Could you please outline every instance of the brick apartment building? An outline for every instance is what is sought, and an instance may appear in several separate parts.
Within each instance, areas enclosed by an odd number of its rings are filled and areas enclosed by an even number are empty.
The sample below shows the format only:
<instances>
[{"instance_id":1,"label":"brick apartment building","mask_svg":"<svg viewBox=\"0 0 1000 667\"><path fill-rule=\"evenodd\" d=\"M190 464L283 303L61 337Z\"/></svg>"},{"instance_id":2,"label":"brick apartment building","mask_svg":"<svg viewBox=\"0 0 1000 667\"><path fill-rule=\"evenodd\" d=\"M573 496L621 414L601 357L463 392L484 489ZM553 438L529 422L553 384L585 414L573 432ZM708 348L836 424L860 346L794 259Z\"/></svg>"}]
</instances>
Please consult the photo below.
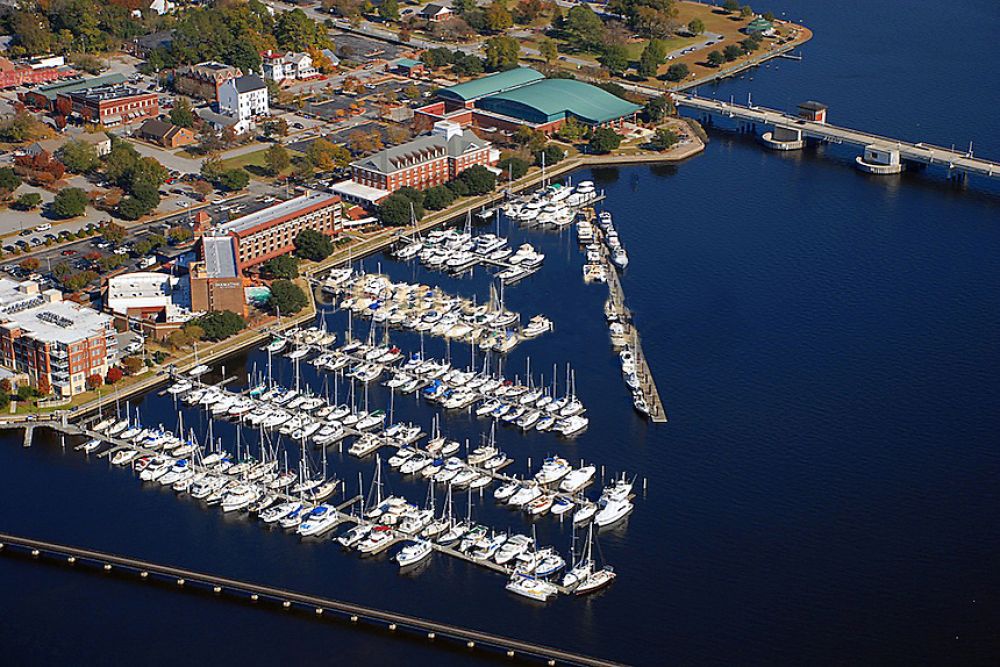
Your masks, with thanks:
<instances>
[{"instance_id":1,"label":"brick apartment building","mask_svg":"<svg viewBox=\"0 0 1000 667\"><path fill-rule=\"evenodd\" d=\"M475 165L491 166L497 163L500 153L487 141L482 139L470 130L463 130L459 124L448 121L441 121L435 124L431 134L419 137L409 142L395 146L352 163L352 180L364 186L390 192L408 186L421 189L443 184L451 180L463 171Z\"/></svg>"},{"instance_id":2,"label":"brick apartment building","mask_svg":"<svg viewBox=\"0 0 1000 667\"><path fill-rule=\"evenodd\" d=\"M33 385L37 386L41 378L45 378L56 396L70 396L86 391L86 377L95 374L105 375L116 356L117 339L110 316L77 304L63 301L61 291L54 289L41 291L34 281L17 282L0 278L0 363L10 370L26 374Z\"/></svg>"},{"instance_id":3,"label":"brick apartment building","mask_svg":"<svg viewBox=\"0 0 1000 667\"><path fill-rule=\"evenodd\" d=\"M4 57L0 56L0 90L24 85L45 83L72 76L76 76L78 72L64 65L64 59L60 57L47 58L26 64L13 62Z\"/></svg>"},{"instance_id":4,"label":"brick apartment building","mask_svg":"<svg viewBox=\"0 0 1000 667\"><path fill-rule=\"evenodd\" d=\"M213 61L209 61L190 66L179 70L174 75L174 86L177 92L211 102L218 102L218 90L226 81L244 76L240 68Z\"/></svg>"}]
</instances>

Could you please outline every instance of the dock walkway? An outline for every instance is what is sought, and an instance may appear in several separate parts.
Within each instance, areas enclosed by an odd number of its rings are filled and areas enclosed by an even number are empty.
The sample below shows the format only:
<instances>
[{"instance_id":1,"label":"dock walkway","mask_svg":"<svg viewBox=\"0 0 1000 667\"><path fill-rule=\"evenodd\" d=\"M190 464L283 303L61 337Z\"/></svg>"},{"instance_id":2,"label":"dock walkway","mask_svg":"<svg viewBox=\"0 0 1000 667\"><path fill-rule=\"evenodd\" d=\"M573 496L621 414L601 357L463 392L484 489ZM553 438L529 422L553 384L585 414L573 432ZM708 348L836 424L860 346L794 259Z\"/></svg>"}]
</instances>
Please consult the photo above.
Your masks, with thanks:
<instances>
[{"instance_id":1,"label":"dock walkway","mask_svg":"<svg viewBox=\"0 0 1000 667\"><path fill-rule=\"evenodd\" d=\"M361 605L196 571L98 551L0 533L0 550L5 553L55 560L73 565L102 567L105 572L123 571L146 581L170 582L183 590L211 591L217 595L225 594L252 602L269 602L281 604L285 609L307 611L319 616L331 613L356 623L362 620L372 624L384 626L391 631L406 630L424 635L429 639L441 638L464 643L470 650L478 645L506 652L506 656L544 660L550 665L562 664L592 667L617 667L620 663L587 656L560 649L399 613L381 610Z\"/></svg>"}]
</instances>

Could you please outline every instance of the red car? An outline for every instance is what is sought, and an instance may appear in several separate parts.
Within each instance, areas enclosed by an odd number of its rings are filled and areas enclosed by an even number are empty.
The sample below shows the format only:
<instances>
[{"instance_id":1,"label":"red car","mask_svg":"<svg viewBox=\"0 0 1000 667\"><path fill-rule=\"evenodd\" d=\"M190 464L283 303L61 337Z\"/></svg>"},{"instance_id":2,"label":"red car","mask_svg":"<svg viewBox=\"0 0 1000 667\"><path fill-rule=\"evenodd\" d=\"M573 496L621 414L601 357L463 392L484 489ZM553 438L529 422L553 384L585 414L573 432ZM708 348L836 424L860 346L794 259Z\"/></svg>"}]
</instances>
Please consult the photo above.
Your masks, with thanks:
<instances>
[{"instance_id":1,"label":"red car","mask_svg":"<svg viewBox=\"0 0 1000 667\"><path fill-rule=\"evenodd\" d=\"M66 249L61 252L62 257L63 256L72 256L78 253L77 252L77 251L73 249Z\"/></svg>"}]
</instances>

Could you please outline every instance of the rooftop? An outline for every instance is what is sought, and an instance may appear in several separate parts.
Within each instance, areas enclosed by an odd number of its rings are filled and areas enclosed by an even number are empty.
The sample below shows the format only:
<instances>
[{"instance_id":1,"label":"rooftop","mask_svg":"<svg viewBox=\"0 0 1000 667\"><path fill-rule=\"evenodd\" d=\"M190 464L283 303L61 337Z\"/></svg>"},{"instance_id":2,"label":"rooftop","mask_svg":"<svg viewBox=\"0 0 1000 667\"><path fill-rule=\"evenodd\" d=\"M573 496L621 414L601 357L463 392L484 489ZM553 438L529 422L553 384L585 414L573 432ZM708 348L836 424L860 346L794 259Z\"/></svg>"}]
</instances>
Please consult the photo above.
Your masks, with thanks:
<instances>
[{"instance_id":1,"label":"rooftop","mask_svg":"<svg viewBox=\"0 0 1000 667\"><path fill-rule=\"evenodd\" d=\"M340 202L339 197L326 193L314 191L246 215L216 227L213 231L218 235L236 234L240 235L260 226L279 221L284 218L295 217Z\"/></svg>"},{"instance_id":2,"label":"rooftop","mask_svg":"<svg viewBox=\"0 0 1000 667\"><path fill-rule=\"evenodd\" d=\"M231 80L239 93L245 93L255 91L255 90L266 89L266 85L262 79L257 75L249 74Z\"/></svg>"},{"instance_id":3,"label":"rooftop","mask_svg":"<svg viewBox=\"0 0 1000 667\"><path fill-rule=\"evenodd\" d=\"M403 57L396 60L394 64L401 67L412 68L423 64L421 61L410 58Z\"/></svg>"},{"instance_id":4,"label":"rooftop","mask_svg":"<svg viewBox=\"0 0 1000 667\"><path fill-rule=\"evenodd\" d=\"M439 134L423 135L403 144L397 145L352 163L352 166L387 174L446 155L453 157L457 157L469 151L488 146L489 142L485 141L468 129L448 138Z\"/></svg>"},{"instance_id":5,"label":"rooftop","mask_svg":"<svg viewBox=\"0 0 1000 667\"><path fill-rule=\"evenodd\" d=\"M111 317L89 308L61 300L61 293L56 290L39 291L36 283L29 281L21 283L7 279L0 279L0 321L4 327L20 330L38 341L66 345L101 334L108 330Z\"/></svg>"},{"instance_id":6,"label":"rooftop","mask_svg":"<svg viewBox=\"0 0 1000 667\"><path fill-rule=\"evenodd\" d=\"M391 194L389 191L362 184L352 180L347 180L331 185L330 189L335 193L340 194L345 200L362 201L376 203Z\"/></svg>"},{"instance_id":7,"label":"rooftop","mask_svg":"<svg viewBox=\"0 0 1000 667\"><path fill-rule=\"evenodd\" d=\"M536 115L540 114L551 120L559 117L574 116L590 124L605 123L638 112L641 107L616 96L598 87L574 79L543 79L480 99L477 106L486 110L518 116L525 112L529 120L538 120Z\"/></svg>"},{"instance_id":8,"label":"rooftop","mask_svg":"<svg viewBox=\"0 0 1000 667\"><path fill-rule=\"evenodd\" d=\"M228 236L206 236L202 238L205 261L205 273L208 278L233 278L238 275L235 251L232 238Z\"/></svg>"},{"instance_id":9,"label":"rooftop","mask_svg":"<svg viewBox=\"0 0 1000 667\"><path fill-rule=\"evenodd\" d=\"M111 277L107 282L106 304L108 309L119 314L126 315L129 309L140 309L160 308L164 309L167 321L185 321L191 317L190 309L191 301L188 281L165 273L151 272L134 272Z\"/></svg>"},{"instance_id":10,"label":"rooftop","mask_svg":"<svg viewBox=\"0 0 1000 667\"><path fill-rule=\"evenodd\" d=\"M517 68L481 77L471 81L446 88L438 92L439 97L467 102L544 79L544 75L532 68Z\"/></svg>"},{"instance_id":11,"label":"rooftop","mask_svg":"<svg viewBox=\"0 0 1000 667\"><path fill-rule=\"evenodd\" d=\"M91 88L97 88L109 85L121 84L125 82L125 78L120 72L107 75L80 80L58 82L40 87L33 91L44 96L49 100L55 100L58 95L63 94L67 94Z\"/></svg>"}]
</instances>

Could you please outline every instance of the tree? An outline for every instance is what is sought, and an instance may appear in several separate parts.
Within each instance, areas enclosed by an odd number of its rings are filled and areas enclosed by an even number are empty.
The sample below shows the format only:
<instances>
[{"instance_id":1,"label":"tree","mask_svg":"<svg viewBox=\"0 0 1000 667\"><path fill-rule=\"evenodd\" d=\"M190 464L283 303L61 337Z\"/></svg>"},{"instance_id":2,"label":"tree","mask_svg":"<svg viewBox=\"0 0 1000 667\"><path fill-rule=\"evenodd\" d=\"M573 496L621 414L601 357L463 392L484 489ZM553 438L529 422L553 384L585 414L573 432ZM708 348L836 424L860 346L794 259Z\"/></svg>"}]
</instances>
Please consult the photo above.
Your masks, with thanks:
<instances>
[{"instance_id":1,"label":"tree","mask_svg":"<svg viewBox=\"0 0 1000 667\"><path fill-rule=\"evenodd\" d=\"M539 51L546 63L550 63L558 57L558 48L556 42L551 39L544 39L539 46Z\"/></svg>"},{"instance_id":2,"label":"tree","mask_svg":"<svg viewBox=\"0 0 1000 667\"><path fill-rule=\"evenodd\" d=\"M454 193L447 186L435 186L428 189L425 193L424 202L424 206L428 209L437 211L446 208L452 204L456 198Z\"/></svg>"},{"instance_id":3,"label":"tree","mask_svg":"<svg viewBox=\"0 0 1000 667\"><path fill-rule=\"evenodd\" d=\"M587 5L575 5L569 10L563 23L569 42L575 47L582 50L592 50L600 47L605 33L605 27L599 16Z\"/></svg>"},{"instance_id":4,"label":"tree","mask_svg":"<svg viewBox=\"0 0 1000 667\"><path fill-rule=\"evenodd\" d=\"M748 18L753 15L753 9L748 5L743 5L740 9L740 16L743 18Z\"/></svg>"},{"instance_id":5,"label":"tree","mask_svg":"<svg viewBox=\"0 0 1000 667\"><path fill-rule=\"evenodd\" d=\"M38 207L42 201L40 194L33 192L27 192L29 193L24 193L17 199L16 204L18 209L27 211Z\"/></svg>"},{"instance_id":6,"label":"tree","mask_svg":"<svg viewBox=\"0 0 1000 667\"><path fill-rule=\"evenodd\" d=\"M92 391L96 390L104 384L104 378L99 374L91 374L86 379L86 385L89 390Z\"/></svg>"},{"instance_id":7,"label":"tree","mask_svg":"<svg viewBox=\"0 0 1000 667\"><path fill-rule=\"evenodd\" d=\"M604 127L598 127L593 133L589 145L592 152L600 154L606 154L618 148L621 142L621 136L610 128Z\"/></svg>"},{"instance_id":8,"label":"tree","mask_svg":"<svg viewBox=\"0 0 1000 667\"><path fill-rule=\"evenodd\" d=\"M127 375L135 375L145 368L145 364L142 358L137 356L131 356L126 358L122 362L122 367Z\"/></svg>"},{"instance_id":9,"label":"tree","mask_svg":"<svg viewBox=\"0 0 1000 667\"><path fill-rule=\"evenodd\" d=\"M739 42L740 47L744 53L748 54L753 52L760 48L760 38L756 35L752 35L744 39Z\"/></svg>"},{"instance_id":10,"label":"tree","mask_svg":"<svg viewBox=\"0 0 1000 667\"><path fill-rule=\"evenodd\" d=\"M614 74L619 75L623 73L629 67L629 58L627 49L624 45L616 44L610 44L604 48L603 54L599 57L599 62Z\"/></svg>"},{"instance_id":11,"label":"tree","mask_svg":"<svg viewBox=\"0 0 1000 667\"><path fill-rule=\"evenodd\" d=\"M272 279L292 279L297 278L299 274L298 267L298 260L291 255L282 255L265 262L262 266L262 270L266 276Z\"/></svg>"},{"instance_id":12,"label":"tree","mask_svg":"<svg viewBox=\"0 0 1000 667\"><path fill-rule=\"evenodd\" d=\"M120 244L127 237L127 230L119 224L109 222L101 225L99 229L104 240L114 245Z\"/></svg>"},{"instance_id":13,"label":"tree","mask_svg":"<svg viewBox=\"0 0 1000 667\"><path fill-rule=\"evenodd\" d=\"M655 150L664 151L674 146L679 141L679 137L673 130L666 128L658 128L650 144Z\"/></svg>"},{"instance_id":14,"label":"tree","mask_svg":"<svg viewBox=\"0 0 1000 667\"><path fill-rule=\"evenodd\" d=\"M285 147L280 144L274 144L265 152L265 161L267 173L272 176L277 176L291 165L290 155Z\"/></svg>"},{"instance_id":15,"label":"tree","mask_svg":"<svg viewBox=\"0 0 1000 667\"><path fill-rule=\"evenodd\" d=\"M208 196L214 191L214 187L207 181L203 180L198 180L190 184L194 192L203 198Z\"/></svg>"},{"instance_id":16,"label":"tree","mask_svg":"<svg viewBox=\"0 0 1000 667\"><path fill-rule=\"evenodd\" d=\"M698 18L694 18L687 25L688 29L691 33L695 35L699 35L703 34L705 30L705 26L702 20Z\"/></svg>"},{"instance_id":17,"label":"tree","mask_svg":"<svg viewBox=\"0 0 1000 667\"><path fill-rule=\"evenodd\" d=\"M149 213L151 209L139 198L132 196L127 196L120 201L116 209L119 217L131 221L136 220Z\"/></svg>"},{"instance_id":18,"label":"tree","mask_svg":"<svg viewBox=\"0 0 1000 667\"><path fill-rule=\"evenodd\" d=\"M9 398L13 388L11 380L8 378L0 379L0 394L6 395Z\"/></svg>"},{"instance_id":19,"label":"tree","mask_svg":"<svg viewBox=\"0 0 1000 667\"><path fill-rule=\"evenodd\" d=\"M238 191L244 189L248 186L250 178L248 173L242 168L235 168L223 172L218 179L218 185L228 191Z\"/></svg>"},{"instance_id":20,"label":"tree","mask_svg":"<svg viewBox=\"0 0 1000 667\"><path fill-rule=\"evenodd\" d=\"M194 342L201 341L205 336L205 329L201 326L192 322L188 322L182 329L189 339Z\"/></svg>"},{"instance_id":21,"label":"tree","mask_svg":"<svg viewBox=\"0 0 1000 667\"><path fill-rule=\"evenodd\" d=\"M271 285L271 294L269 303L272 309L277 313L289 315L294 314L300 311L308 305L308 300L307 296L298 285L288 280L276 280Z\"/></svg>"},{"instance_id":22,"label":"tree","mask_svg":"<svg viewBox=\"0 0 1000 667\"><path fill-rule=\"evenodd\" d=\"M689 69L687 65L683 63L674 63L668 67L666 74L666 80L673 82L678 82L686 78L689 73Z\"/></svg>"},{"instance_id":23,"label":"tree","mask_svg":"<svg viewBox=\"0 0 1000 667\"><path fill-rule=\"evenodd\" d=\"M223 340L243 330L247 324L242 316L231 311L214 311L201 316L191 322L203 329L205 339L213 341ZM188 339L191 335L185 334Z\"/></svg>"},{"instance_id":24,"label":"tree","mask_svg":"<svg viewBox=\"0 0 1000 667\"><path fill-rule=\"evenodd\" d=\"M378 8L378 15L387 21L395 21L399 19L399 6L397 0L382 0L382 1Z\"/></svg>"},{"instance_id":25,"label":"tree","mask_svg":"<svg viewBox=\"0 0 1000 667\"><path fill-rule=\"evenodd\" d=\"M495 0L485 9L485 24L488 31L495 34L500 33L505 31L513 26L513 18L510 12L501 0Z\"/></svg>"},{"instance_id":26,"label":"tree","mask_svg":"<svg viewBox=\"0 0 1000 667\"><path fill-rule=\"evenodd\" d=\"M50 394L52 390L51 384L47 375L39 375L36 385L37 393L41 398Z\"/></svg>"},{"instance_id":27,"label":"tree","mask_svg":"<svg viewBox=\"0 0 1000 667\"><path fill-rule=\"evenodd\" d=\"M307 151L307 157L317 170L327 171L348 166L351 160L351 152L342 145L336 144L322 138L317 138L310 145ZM365 137L361 142L371 142L370 133L358 132Z\"/></svg>"},{"instance_id":28,"label":"tree","mask_svg":"<svg viewBox=\"0 0 1000 667\"><path fill-rule=\"evenodd\" d=\"M723 53L724 59L727 61L731 61L735 60L740 57L743 53L742 49L739 45L735 44L730 44L725 47Z\"/></svg>"},{"instance_id":29,"label":"tree","mask_svg":"<svg viewBox=\"0 0 1000 667\"><path fill-rule=\"evenodd\" d=\"M177 245L181 244L191 239L193 235L192 231L188 228L184 226L173 226L167 232L167 236L170 242L171 243Z\"/></svg>"},{"instance_id":30,"label":"tree","mask_svg":"<svg viewBox=\"0 0 1000 667\"><path fill-rule=\"evenodd\" d=\"M422 217L422 208L397 191L389 196L378 205L378 215L383 225L394 226L404 226L410 224L411 214L411 207L418 220Z\"/></svg>"},{"instance_id":31,"label":"tree","mask_svg":"<svg viewBox=\"0 0 1000 667\"><path fill-rule=\"evenodd\" d=\"M181 330L177 330L170 333L167 339L168 344L175 349L181 349L187 347L191 343L190 339L185 332Z\"/></svg>"},{"instance_id":32,"label":"tree","mask_svg":"<svg viewBox=\"0 0 1000 667\"><path fill-rule=\"evenodd\" d=\"M20 268L24 269L26 271L31 272L35 271L39 268L40 264L40 260L35 257L29 257L22 260L19 264Z\"/></svg>"},{"instance_id":33,"label":"tree","mask_svg":"<svg viewBox=\"0 0 1000 667\"><path fill-rule=\"evenodd\" d=\"M557 145L550 143L543 149L534 153L535 164L539 166L543 164L543 157L545 166L550 166L555 164L564 159L565 153L563 149Z\"/></svg>"},{"instance_id":34,"label":"tree","mask_svg":"<svg viewBox=\"0 0 1000 667\"><path fill-rule=\"evenodd\" d=\"M492 171L481 165L475 165L461 172L459 178L467 184L470 194L475 195L483 195L492 192L496 186L496 176Z\"/></svg>"},{"instance_id":35,"label":"tree","mask_svg":"<svg viewBox=\"0 0 1000 667\"><path fill-rule=\"evenodd\" d=\"M512 156L503 159L497 164L498 168L502 170L503 174L506 178L516 180L522 178L528 171L530 167L529 163L525 160L518 157Z\"/></svg>"},{"instance_id":36,"label":"tree","mask_svg":"<svg viewBox=\"0 0 1000 667\"><path fill-rule=\"evenodd\" d=\"M105 377L105 382L108 384L114 384L121 380L124 376L123 372L120 368L116 367L111 367L108 371Z\"/></svg>"},{"instance_id":37,"label":"tree","mask_svg":"<svg viewBox=\"0 0 1000 667\"><path fill-rule=\"evenodd\" d=\"M55 154L69 172L81 174L89 172L97 168L101 162L95 146L87 142L76 140L71 140L62 146Z\"/></svg>"},{"instance_id":38,"label":"tree","mask_svg":"<svg viewBox=\"0 0 1000 667\"><path fill-rule=\"evenodd\" d=\"M52 204L52 210L59 218L69 218L78 216L84 213L89 200L85 191L80 188L74 188L61 189L57 194Z\"/></svg>"},{"instance_id":39,"label":"tree","mask_svg":"<svg viewBox=\"0 0 1000 667\"><path fill-rule=\"evenodd\" d=\"M725 57L721 52L717 50L713 50L708 54L707 59L709 64L714 67L718 67L725 62Z\"/></svg>"},{"instance_id":40,"label":"tree","mask_svg":"<svg viewBox=\"0 0 1000 667\"><path fill-rule=\"evenodd\" d=\"M658 71L658 67L663 63L666 55L665 50L659 40L650 40L642 51L637 70L640 75L647 78L656 76Z\"/></svg>"},{"instance_id":41,"label":"tree","mask_svg":"<svg viewBox=\"0 0 1000 667\"><path fill-rule=\"evenodd\" d=\"M507 36L496 36L487 40L485 51L487 68L492 71L503 71L517 67L520 49L520 43L517 39Z\"/></svg>"},{"instance_id":42,"label":"tree","mask_svg":"<svg viewBox=\"0 0 1000 667\"><path fill-rule=\"evenodd\" d=\"M0 169L0 196L6 199L22 184L22 180L17 175L11 167L4 167Z\"/></svg>"},{"instance_id":43,"label":"tree","mask_svg":"<svg viewBox=\"0 0 1000 667\"><path fill-rule=\"evenodd\" d=\"M294 238L295 251L298 256L314 261L321 261L327 258L333 251L333 243L330 237L318 231L311 229L304 229Z\"/></svg>"},{"instance_id":44,"label":"tree","mask_svg":"<svg viewBox=\"0 0 1000 667\"><path fill-rule=\"evenodd\" d=\"M175 97L175 103L169 114L170 119L173 124L185 128L190 128L194 126L195 116L188 98L181 96Z\"/></svg>"}]
</instances>

